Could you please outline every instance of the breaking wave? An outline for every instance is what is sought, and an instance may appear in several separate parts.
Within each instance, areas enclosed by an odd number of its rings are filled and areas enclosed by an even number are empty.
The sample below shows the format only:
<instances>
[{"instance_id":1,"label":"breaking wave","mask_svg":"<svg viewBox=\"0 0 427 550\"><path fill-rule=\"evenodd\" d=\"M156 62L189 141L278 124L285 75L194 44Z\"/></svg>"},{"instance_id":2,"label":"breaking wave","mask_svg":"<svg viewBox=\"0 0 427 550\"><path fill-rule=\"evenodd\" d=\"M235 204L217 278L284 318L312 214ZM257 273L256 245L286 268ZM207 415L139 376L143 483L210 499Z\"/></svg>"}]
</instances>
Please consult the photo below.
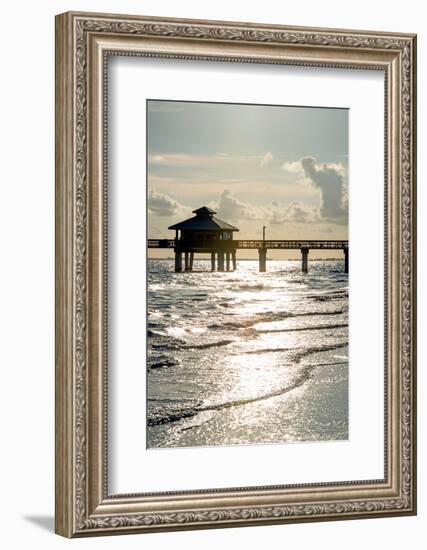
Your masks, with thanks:
<instances>
[{"instance_id":1,"label":"breaking wave","mask_svg":"<svg viewBox=\"0 0 427 550\"><path fill-rule=\"evenodd\" d=\"M148 417L147 424L152 426L175 422L195 416L200 413L210 411L217 411L233 407L241 406L277 397L298 388L310 379L313 370L318 367L325 366L330 366L340 364L346 364L346 361L333 362L313 364L305 366L295 378L292 382L276 390L260 395L239 398L217 403L205 404L197 404L190 408L184 408L171 410L170 408L159 409Z\"/></svg>"}]
</instances>

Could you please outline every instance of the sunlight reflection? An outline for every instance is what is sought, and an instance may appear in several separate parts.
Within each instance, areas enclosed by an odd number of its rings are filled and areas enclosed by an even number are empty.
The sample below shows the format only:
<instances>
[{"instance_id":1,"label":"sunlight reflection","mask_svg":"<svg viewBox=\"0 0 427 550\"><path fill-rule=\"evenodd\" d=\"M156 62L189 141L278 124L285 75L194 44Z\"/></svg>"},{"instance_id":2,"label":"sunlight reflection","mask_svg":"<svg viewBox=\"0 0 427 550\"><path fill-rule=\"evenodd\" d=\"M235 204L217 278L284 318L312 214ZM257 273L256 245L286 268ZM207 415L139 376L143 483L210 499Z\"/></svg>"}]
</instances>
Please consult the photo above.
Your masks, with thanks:
<instances>
[{"instance_id":1,"label":"sunlight reflection","mask_svg":"<svg viewBox=\"0 0 427 550\"><path fill-rule=\"evenodd\" d=\"M149 275L149 335L148 396L150 425L148 431L150 446L191 446L324 439L344 439L348 436L347 391L348 376L346 348L348 337L347 317L348 282L332 261L326 268L323 262L311 261L310 274L302 276L296 262L270 261L267 273L259 273L256 261L240 262L238 271L229 273L209 272L203 262L195 263L195 271L176 275L173 271L173 263L158 261Z\"/></svg>"}]
</instances>

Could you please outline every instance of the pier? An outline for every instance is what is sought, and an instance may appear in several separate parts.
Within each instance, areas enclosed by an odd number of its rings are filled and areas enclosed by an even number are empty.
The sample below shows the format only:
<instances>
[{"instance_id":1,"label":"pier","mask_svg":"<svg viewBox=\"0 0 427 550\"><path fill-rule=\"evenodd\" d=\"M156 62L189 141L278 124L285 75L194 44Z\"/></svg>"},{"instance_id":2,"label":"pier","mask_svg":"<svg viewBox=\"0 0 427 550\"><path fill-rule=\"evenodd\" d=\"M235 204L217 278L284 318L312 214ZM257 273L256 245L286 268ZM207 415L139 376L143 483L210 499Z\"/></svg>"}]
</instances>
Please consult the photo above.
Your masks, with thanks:
<instances>
[{"instance_id":1,"label":"pier","mask_svg":"<svg viewBox=\"0 0 427 550\"><path fill-rule=\"evenodd\" d=\"M238 240L233 238L233 233L239 231L237 228L215 217L215 212L207 207L203 207L193 211L196 215L189 219L168 228L175 231L175 239L148 239L148 248L155 249L173 249L175 254L175 272L193 271L194 254L198 253L209 254L211 262L211 271L233 271L237 269L237 256L236 251L240 249L247 250L254 249L258 250L259 266L259 272L267 272L267 250L301 250L301 269L304 274L308 272L310 250L343 250L344 270L347 274L349 270L349 248L347 240L279 240L275 239L245 240Z\"/></svg>"},{"instance_id":2,"label":"pier","mask_svg":"<svg viewBox=\"0 0 427 550\"><path fill-rule=\"evenodd\" d=\"M201 253L210 254L211 260L211 270L224 271L236 270L237 266L236 250L241 249L246 250L257 249L259 257L259 271L263 272L267 271L267 250L301 250L301 272L308 272L310 250L343 250L344 272L349 273L349 249L347 240L235 240L206 243L202 246L198 241L182 243L173 239L148 239L148 248L167 249L175 250L175 271L182 271L184 266L186 271L192 271L194 253ZM181 260L185 257L185 263Z\"/></svg>"}]
</instances>

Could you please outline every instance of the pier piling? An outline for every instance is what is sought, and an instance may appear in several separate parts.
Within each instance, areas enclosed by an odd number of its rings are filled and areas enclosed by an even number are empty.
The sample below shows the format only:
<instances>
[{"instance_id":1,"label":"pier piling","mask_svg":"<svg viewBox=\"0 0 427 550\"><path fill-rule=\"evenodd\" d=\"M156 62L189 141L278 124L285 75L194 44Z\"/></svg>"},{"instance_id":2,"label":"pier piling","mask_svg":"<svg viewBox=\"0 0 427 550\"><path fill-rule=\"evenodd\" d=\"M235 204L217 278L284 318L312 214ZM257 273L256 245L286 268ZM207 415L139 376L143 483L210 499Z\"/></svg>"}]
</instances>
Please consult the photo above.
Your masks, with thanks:
<instances>
[{"instance_id":1,"label":"pier piling","mask_svg":"<svg viewBox=\"0 0 427 550\"><path fill-rule=\"evenodd\" d=\"M305 247L303 247L301 248L302 260L302 271L303 273L307 273L308 271L308 258L309 248Z\"/></svg>"},{"instance_id":2,"label":"pier piling","mask_svg":"<svg viewBox=\"0 0 427 550\"><path fill-rule=\"evenodd\" d=\"M175 253L175 272L179 272L182 271L182 255L180 250L176 248Z\"/></svg>"},{"instance_id":3,"label":"pier piling","mask_svg":"<svg viewBox=\"0 0 427 550\"><path fill-rule=\"evenodd\" d=\"M218 251L218 271L224 271L224 252L222 251Z\"/></svg>"},{"instance_id":4,"label":"pier piling","mask_svg":"<svg viewBox=\"0 0 427 550\"><path fill-rule=\"evenodd\" d=\"M233 252L232 250L232 260L233 270L234 272L237 268L236 253L235 249Z\"/></svg>"},{"instance_id":5,"label":"pier piling","mask_svg":"<svg viewBox=\"0 0 427 550\"><path fill-rule=\"evenodd\" d=\"M266 272L266 263L267 249L263 247L258 249L259 257L259 271L262 272Z\"/></svg>"},{"instance_id":6,"label":"pier piling","mask_svg":"<svg viewBox=\"0 0 427 550\"><path fill-rule=\"evenodd\" d=\"M230 271L230 253L228 250L225 255L226 261L226 270L227 272Z\"/></svg>"},{"instance_id":7,"label":"pier piling","mask_svg":"<svg viewBox=\"0 0 427 550\"><path fill-rule=\"evenodd\" d=\"M348 247L346 247L342 250L344 250L344 261L345 273L349 273L349 251Z\"/></svg>"},{"instance_id":8,"label":"pier piling","mask_svg":"<svg viewBox=\"0 0 427 550\"><path fill-rule=\"evenodd\" d=\"M211 254L211 271L215 271L215 251L212 251Z\"/></svg>"}]
</instances>

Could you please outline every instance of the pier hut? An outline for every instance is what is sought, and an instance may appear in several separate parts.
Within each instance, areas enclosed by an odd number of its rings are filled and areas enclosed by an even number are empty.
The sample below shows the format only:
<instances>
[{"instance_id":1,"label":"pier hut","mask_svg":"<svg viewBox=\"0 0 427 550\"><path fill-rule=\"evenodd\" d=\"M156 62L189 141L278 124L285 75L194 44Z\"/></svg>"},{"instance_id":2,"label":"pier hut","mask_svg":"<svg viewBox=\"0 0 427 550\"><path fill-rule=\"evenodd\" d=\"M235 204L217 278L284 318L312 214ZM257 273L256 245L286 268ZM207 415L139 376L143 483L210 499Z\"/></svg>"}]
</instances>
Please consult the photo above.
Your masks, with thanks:
<instances>
[{"instance_id":1,"label":"pier hut","mask_svg":"<svg viewBox=\"0 0 427 550\"><path fill-rule=\"evenodd\" d=\"M179 272L183 270L183 264L182 260L184 255L184 267L185 271L192 271L194 258L194 253L209 253L211 257L211 270L214 271L217 265L218 271L230 271L230 259L232 263L232 269L236 270L236 250L233 239L233 232L239 231L239 229L215 216L216 212L208 207L204 206L197 209L192 212L195 216L173 225L168 228L175 231L175 240L174 244L175 256L175 271Z\"/></svg>"}]
</instances>

